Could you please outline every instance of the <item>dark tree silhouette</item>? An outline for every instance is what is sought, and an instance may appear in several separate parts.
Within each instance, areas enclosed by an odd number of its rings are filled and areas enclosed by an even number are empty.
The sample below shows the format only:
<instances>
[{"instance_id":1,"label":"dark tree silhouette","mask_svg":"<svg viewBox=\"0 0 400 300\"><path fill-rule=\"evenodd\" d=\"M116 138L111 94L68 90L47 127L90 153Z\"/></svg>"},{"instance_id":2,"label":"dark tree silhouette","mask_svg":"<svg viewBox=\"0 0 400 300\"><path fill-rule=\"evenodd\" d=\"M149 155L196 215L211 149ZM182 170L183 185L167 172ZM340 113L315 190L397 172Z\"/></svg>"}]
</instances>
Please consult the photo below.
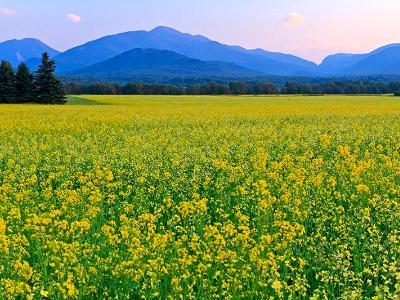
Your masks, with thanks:
<instances>
[{"instance_id":1,"label":"dark tree silhouette","mask_svg":"<svg viewBox=\"0 0 400 300\"><path fill-rule=\"evenodd\" d=\"M35 94L33 82L34 79L27 66L25 63L21 63L18 68L16 75L16 88L15 99L17 103L30 103L35 101Z\"/></svg>"},{"instance_id":2,"label":"dark tree silhouette","mask_svg":"<svg viewBox=\"0 0 400 300\"><path fill-rule=\"evenodd\" d=\"M16 87L15 76L14 71L11 64L8 62L3 60L1 63L0 68L0 103L14 103L15 101Z\"/></svg>"},{"instance_id":3,"label":"dark tree silhouette","mask_svg":"<svg viewBox=\"0 0 400 300\"><path fill-rule=\"evenodd\" d=\"M36 102L44 104L62 104L66 103L66 99L63 87L60 81L56 77L54 73L55 71L55 62L52 60L50 60L48 53L44 53L42 57L42 62L35 74L34 85L35 90L36 94Z\"/></svg>"}]
</instances>

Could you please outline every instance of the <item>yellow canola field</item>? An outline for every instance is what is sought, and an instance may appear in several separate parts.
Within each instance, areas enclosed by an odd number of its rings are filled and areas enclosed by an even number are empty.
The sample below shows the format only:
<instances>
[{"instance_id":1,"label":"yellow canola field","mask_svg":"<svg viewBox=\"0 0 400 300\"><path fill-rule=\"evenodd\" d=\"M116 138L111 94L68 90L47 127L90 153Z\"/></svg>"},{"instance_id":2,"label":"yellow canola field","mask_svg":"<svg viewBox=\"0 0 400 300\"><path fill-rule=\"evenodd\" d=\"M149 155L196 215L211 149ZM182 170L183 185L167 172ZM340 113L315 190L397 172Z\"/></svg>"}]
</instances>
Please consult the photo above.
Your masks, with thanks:
<instances>
[{"instance_id":1,"label":"yellow canola field","mask_svg":"<svg viewBox=\"0 0 400 300\"><path fill-rule=\"evenodd\" d=\"M66 298L95 299L103 298L134 299L330 299L396 298L400 295L400 100L389 96L257 97L82 96L71 98L68 106L0 105L0 299L62 299Z\"/></svg>"}]
</instances>

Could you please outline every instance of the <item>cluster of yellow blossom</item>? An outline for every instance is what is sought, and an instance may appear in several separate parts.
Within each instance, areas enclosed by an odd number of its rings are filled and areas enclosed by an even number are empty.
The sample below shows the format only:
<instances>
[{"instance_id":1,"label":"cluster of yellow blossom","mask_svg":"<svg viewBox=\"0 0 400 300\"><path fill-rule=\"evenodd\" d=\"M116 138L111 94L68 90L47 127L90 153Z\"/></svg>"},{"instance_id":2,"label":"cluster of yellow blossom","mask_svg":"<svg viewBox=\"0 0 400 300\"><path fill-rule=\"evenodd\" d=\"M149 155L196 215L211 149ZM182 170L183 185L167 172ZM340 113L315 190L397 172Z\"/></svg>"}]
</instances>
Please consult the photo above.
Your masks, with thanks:
<instances>
[{"instance_id":1,"label":"cluster of yellow blossom","mask_svg":"<svg viewBox=\"0 0 400 300\"><path fill-rule=\"evenodd\" d=\"M181 97L114 97L115 105L82 105L59 107L29 106L0 106L0 299L28 298L83 299L89 298L146 299L360 299L367 298L384 299L400 297L400 102L383 97L328 98L276 97ZM107 102L107 97L92 97L100 102Z\"/></svg>"}]
</instances>

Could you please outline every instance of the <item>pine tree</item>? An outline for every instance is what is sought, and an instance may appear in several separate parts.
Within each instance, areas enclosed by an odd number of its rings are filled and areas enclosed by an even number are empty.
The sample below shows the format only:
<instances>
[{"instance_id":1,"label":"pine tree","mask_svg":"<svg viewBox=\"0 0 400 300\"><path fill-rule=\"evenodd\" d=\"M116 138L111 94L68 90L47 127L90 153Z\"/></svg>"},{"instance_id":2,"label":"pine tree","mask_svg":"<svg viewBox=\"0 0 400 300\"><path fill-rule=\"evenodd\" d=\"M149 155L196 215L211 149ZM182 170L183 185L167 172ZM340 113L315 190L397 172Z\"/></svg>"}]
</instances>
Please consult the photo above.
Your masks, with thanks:
<instances>
[{"instance_id":1,"label":"pine tree","mask_svg":"<svg viewBox=\"0 0 400 300\"><path fill-rule=\"evenodd\" d=\"M52 60L50 60L48 53L44 53L42 57L42 62L35 74L34 84L36 95L36 100L38 103L49 104L66 104L66 99L62 84L56 77L54 74L55 68L55 62Z\"/></svg>"},{"instance_id":2,"label":"pine tree","mask_svg":"<svg viewBox=\"0 0 400 300\"><path fill-rule=\"evenodd\" d=\"M3 60L1 63L0 68L0 103L14 103L15 101L15 94L16 90L15 81L15 76L14 71L12 65L8 62Z\"/></svg>"},{"instance_id":3,"label":"pine tree","mask_svg":"<svg viewBox=\"0 0 400 300\"><path fill-rule=\"evenodd\" d=\"M25 103L34 102L35 100L35 93L33 83L33 76L30 72L26 64L25 63L21 63L18 68L16 75L16 95L15 99L17 103Z\"/></svg>"}]
</instances>

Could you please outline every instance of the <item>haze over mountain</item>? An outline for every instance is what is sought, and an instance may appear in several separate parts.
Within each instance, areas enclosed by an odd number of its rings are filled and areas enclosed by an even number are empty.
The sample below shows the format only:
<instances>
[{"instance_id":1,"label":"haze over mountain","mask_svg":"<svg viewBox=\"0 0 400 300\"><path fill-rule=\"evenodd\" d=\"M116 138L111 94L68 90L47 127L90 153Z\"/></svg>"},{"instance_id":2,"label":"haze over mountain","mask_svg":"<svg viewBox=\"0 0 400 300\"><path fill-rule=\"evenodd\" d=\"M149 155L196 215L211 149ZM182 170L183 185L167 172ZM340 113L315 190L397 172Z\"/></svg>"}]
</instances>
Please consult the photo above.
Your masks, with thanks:
<instances>
[{"instance_id":1,"label":"haze over mountain","mask_svg":"<svg viewBox=\"0 0 400 300\"><path fill-rule=\"evenodd\" d=\"M56 56L59 52L45 44L39 40L31 38L28 38L20 40L11 40L0 43L0 59L9 61L15 68L19 63L27 61L33 58L40 58L43 52L48 52L51 57Z\"/></svg>"},{"instance_id":2,"label":"haze over mountain","mask_svg":"<svg viewBox=\"0 0 400 300\"><path fill-rule=\"evenodd\" d=\"M151 49L133 49L116 56L110 59L79 70L73 72L72 74L78 76L94 78L126 78L142 76L188 77L242 77L263 75L259 72L251 70L232 63L205 61L190 58L172 51Z\"/></svg>"},{"instance_id":3,"label":"haze over mountain","mask_svg":"<svg viewBox=\"0 0 400 300\"><path fill-rule=\"evenodd\" d=\"M286 76L351 76L400 75L400 44L393 44L385 46L366 54L350 54L342 53L329 56L319 65L293 55L267 51L262 49L249 50L242 47L226 45L209 39L203 36L183 33L167 27L157 27L150 31L133 31L107 36L94 40L60 53L36 39L13 40L0 43L0 59L9 60L14 66L26 60L31 69L35 69L40 62L39 58L42 52L47 51L56 60L58 73L63 74L83 72L89 77L89 70L104 76L110 71L114 74L135 74L144 73L143 69L135 70L139 63L136 56L129 52L134 49L168 50L186 57L187 69L182 65L183 60L171 61L171 66L179 61L179 68L170 72L166 70L169 62L163 61L163 68L156 68L147 57L142 56L148 64L147 68L155 75L159 72L163 74L176 75L190 73L189 66L196 68L192 73L206 77L213 76L219 72L220 76L237 77L239 73L243 77L267 75ZM110 66L110 61L116 63L120 70ZM188 59L198 60L196 64ZM204 66L204 70L199 70L200 66ZM162 51L157 54L166 54Z\"/></svg>"}]
</instances>

